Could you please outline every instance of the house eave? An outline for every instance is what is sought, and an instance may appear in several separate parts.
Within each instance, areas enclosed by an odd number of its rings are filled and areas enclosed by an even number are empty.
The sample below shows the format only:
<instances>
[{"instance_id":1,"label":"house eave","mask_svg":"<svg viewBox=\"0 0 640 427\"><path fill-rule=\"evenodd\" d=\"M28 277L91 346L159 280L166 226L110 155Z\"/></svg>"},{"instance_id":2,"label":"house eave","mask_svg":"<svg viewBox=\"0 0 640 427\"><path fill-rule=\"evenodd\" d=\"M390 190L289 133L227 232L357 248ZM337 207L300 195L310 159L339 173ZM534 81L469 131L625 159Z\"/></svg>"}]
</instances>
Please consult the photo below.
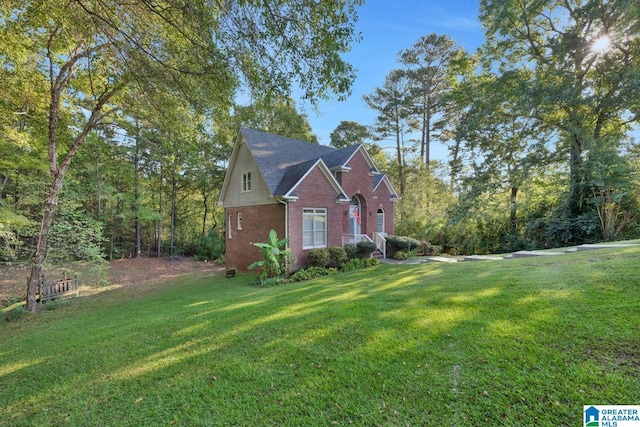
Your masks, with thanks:
<instances>
[{"instance_id":1,"label":"house eave","mask_svg":"<svg viewBox=\"0 0 640 427\"><path fill-rule=\"evenodd\" d=\"M346 204L350 203L350 199L344 194L340 194L335 200L336 204Z\"/></svg>"},{"instance_id":2,"label":"house eave","mask_svg":"<svg viewBox=\"0 0 640 427\"><path fill-rule=\"evenodd\" d=\"M352 168L347 166L342 165L331 168L330 170L332 173L341 172L348 172L352 170Z\"/></svg>"}]
</instances>

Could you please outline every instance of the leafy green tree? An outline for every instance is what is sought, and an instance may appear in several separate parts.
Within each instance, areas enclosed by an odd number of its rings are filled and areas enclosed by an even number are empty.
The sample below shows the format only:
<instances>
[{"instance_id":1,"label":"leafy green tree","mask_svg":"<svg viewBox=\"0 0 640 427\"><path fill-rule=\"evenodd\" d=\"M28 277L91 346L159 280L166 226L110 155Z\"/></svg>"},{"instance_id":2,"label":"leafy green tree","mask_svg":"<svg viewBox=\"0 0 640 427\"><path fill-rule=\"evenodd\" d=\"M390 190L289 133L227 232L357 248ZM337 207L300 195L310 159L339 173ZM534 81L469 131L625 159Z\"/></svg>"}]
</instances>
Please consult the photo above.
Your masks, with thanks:
<instances>
[{"instance_id":1,"label":"leafy green tree","mask_svg":"<svg viewBox=\"0 0 640 427\"><path fill-rule=\"evenodd\" d=\"M312 131L306 115L301 114L297 111L295 101L290 97L281 98L272 96L266 96L255 101L247 106L236 106L234 117L238 123L238 127L242 126L283 136L315 143L319 143L317 137Z\"/></svg>"},{"instance_id":2,"label":"leafy green tree","mask_svg":"<svg viewBox=\"0 0 640 427\"><path fill-rule=\"evenodd\" d=\"M460 49L449 36L432 33L422 37L409 49L399 51L399 62L404 65L409 84L409 88L413 110L420 123L420 159L428 169L431 158L430 157L430 147L432 139L435 135L435 123L442 115L446 98L446 94L450 91L452 84L451 76L448 70L451 62L458 54Z\"/></svg>"},{"instance_id":3,"label":"leafy green tree","mask_svg":"<svg viewBox=\"0 0 640 427\"><path fill-rule=\"evenodd\" d=\"M362 144L367 140L371 138L370 130L365 126L353 121L341 121L334 131L330 134L331 146L338 148L343 148L354 145Z\"/></svg>"},{"instance_id":4,"label":"leafy green tree","mask_svg":"<svg viewBox=\"0 0 640 427\"><path fill-rule=\"evenodd\" d=\"M498 76L488 73L471 78L457 89L476 100L466 114L464 122L459 123L458 137L465 141L464 149L469 160L471 194L477 195L488 192L495 194L508 193L509 233L515 237L520 233L521 227L518 220L518 192L530 175L531 169L542 167L551 161L546 145L551 136L536 120L528 117L519 117L517 90L522 79L518 70Z\"/></svg>"},{"instance_id":5,"label":"leafy green tree","mask_svg":"<svg viewBox=\"0 0 640 427\"><path fill-rule=\"evenodd\" d=\"M35 175L46 176L47 171L46 160L46 102L47 98L46 81L37 71L36 57L31 53L25 43L15 43L10 38L3 35L0 39L0 52L5 52L0 58L0 200L5 194L5 189L9 187L19 185L20 177L26 175ZM8 11L2 5L0 12L0 22Z\"/></svg>"},{"instance_id":6,"label":"leafy green tree","mask_svg":"<svg viewBox=\"0 0 640 427\"><path fill-rule=\"evenodd\" d=\"M293 83L298 83L305 97L312 100L335 94L348 94L354 71L340 56L356 38L353 29L357 0L346 2L329 1L319 3L294 0L277 3L218 2L168 1L161 4L147 0L91 2L87 1L39 0L23 1L5 0L0 21L6 42L2 44L3 67L16 68L20 66L20 58L13 54L14 48L22 43L48 89L48 157L51 183L46 193L41 230L37 240L27 292L27 310L36 311L37 284L47 251L47 237L52 224L66 173L77 152L85 143L88 135L113 112L122 107L128 88L136 87L149 103L156 103L165 93L180 94L192 105L201 110L229 103L235 89L242 81L254 92L288 94Z\"/></svg>"},{"instance_id":7,"label":"leafy green tree","mask_svg":"<svg viewBox=\"0 0 640 427\"><path fill-rule=\"evenodd\" d=\"M430 171L424 168L421 159L413 158L408 162L407 177L407 190L401 201L396 204L396 234L403 236L409 236L421 240L429 240L433 238L433 231L439 228L445 221L448 210L455 200L444 180L442 175L444 168L441 163L433 161Z\"/></svg>"},{"instance_id":8,"label":"leafy green tree","mask_svg":"<svg viewBox=\"0 0 640 427\"><path fill-rule=\"evenodd\" d=\"M589 153L589 159L588 166L593 169L587 173L591 178L590 185L592 196L587 202L595 207L600 228L602 240L609 241L627 237L636 237L638 232L634 233L630 229L640 215L638 196L633 180L633 166L623 157L605 144L599 146L597 152Z\"/></svg>"},{"instance_id":9,"label":"leafy green tree","mask_svg":"<svg viewBox=\"0 0 640 427\"><path fill-rule=\"evenodd\" d=\"M395 142L397 172L400 191L400 196L404 195L406 187L406 162L407 154L413 151L413 144L407 141L408 135L418 127L418 123L411 114L411 99L408 94L408 81L405 74L400 70L392 70L386 77L383 86L375 89L372 94L363 96L365 103L372 109L377 112L376 120L373 129L374 138L378 140L391 139Z\"/></svg>"},{"instance_id":10,"label":"leafy green tree","mask_svg":"<svg viewBox=\"0 0 640 427\"><path fill-rule=\"evenodd\" d=\"M456 184L465 166L465 162L471 159L465 159L463 149L464 142L462 134L467 117L477 100L472 92L467 87L475 77L479 65L477 56L469 54L463 50L459 50L455 58L450 61L447 72L450 76L451 89L445 95L445 100L441 119L434 126L447 146L449 153L449 173L450 177L449 184L450 192L454 193Z\"/></svg>"},{"instance_id":11,"label":"leafy green tree","mask_svg":"<svg viewBox=\"0 0 640 427\"><path fill-rule=\"evenodd\" d=\"M633 36L640 28L637 3L624 0L598 2L583 0L522 2L514 0L481 1L480 17L487 31L487 39L482 51L491 67L503 73L521 69L523 78L518 90L518 97L522 102L518 116L533 119L557 132L556 155L567 157L569 172L569 190L559 215L574 223L593 216L593 208L588 202L591 196L592 177L587 174L594 168L587 164L591 159L587 154L598 150L601 145L613 144L618 147L625 133L640 120L637 107L640 94L638 59L640 55L640 40ZM584 239L592 230L591 226L579 227L572 240Z\"/></svg>"}]
</instances>

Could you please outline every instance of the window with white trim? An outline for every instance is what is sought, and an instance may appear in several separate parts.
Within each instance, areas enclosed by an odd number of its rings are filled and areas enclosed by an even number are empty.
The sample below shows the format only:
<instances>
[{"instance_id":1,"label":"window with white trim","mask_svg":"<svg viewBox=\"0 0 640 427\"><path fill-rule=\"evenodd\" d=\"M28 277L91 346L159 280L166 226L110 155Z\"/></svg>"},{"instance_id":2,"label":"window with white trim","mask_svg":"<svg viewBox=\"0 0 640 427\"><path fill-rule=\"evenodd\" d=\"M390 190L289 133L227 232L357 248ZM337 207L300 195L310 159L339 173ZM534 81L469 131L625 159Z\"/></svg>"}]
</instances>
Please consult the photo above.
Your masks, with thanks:
<instances>
[{"instance_id":1,"label":"window with white trim","mask_svg":"<svg viewBox=\"0 0 640 427\"><path fill-rule=\"evenodd\" d=\"M242 230L242 212L238 212L237 215L237 230Z\"/></svg>"},{"instance_id":2,"label":"window with white trim","mask_svg":"<svg viewBox=\"0 0 640 427\"><path fill-rule=\"evenodd\" d=\"M242 174L242 192L250 192L251 190L252 185L251 180L251 172L246 172Z\"/></svg>"},{"instance_id":3,"label":"window with white trim","mask_svg":"<svg viewBox=\"0 0 640 427\"><path fill-rule=\"evenodd\" d=\"M327 210L323 208L305 208L303 211L303 249L320 248L327 247Z\"/></svg>"},{"instance_id":4,"label":"window with white trim","mask_svg":"<svg viewBox=\"0 0 640 427\"><path fill-rule=\"evenodd\" d=\"M227 234L228 239L231 239L232 237L232 215L230 214L228 215L227 228Z\"/></svg>"},{"instance_id":5,"label":"window with white trim","mask_svg":"<svg viewBox=\"0 0 640 427\"><path fill-rule=\"evenodd\" d=\"M384 229L384 213L383 209L378 209L377 212L376 231L382 234L385 230Z\"/></svg>"}]
</instances>

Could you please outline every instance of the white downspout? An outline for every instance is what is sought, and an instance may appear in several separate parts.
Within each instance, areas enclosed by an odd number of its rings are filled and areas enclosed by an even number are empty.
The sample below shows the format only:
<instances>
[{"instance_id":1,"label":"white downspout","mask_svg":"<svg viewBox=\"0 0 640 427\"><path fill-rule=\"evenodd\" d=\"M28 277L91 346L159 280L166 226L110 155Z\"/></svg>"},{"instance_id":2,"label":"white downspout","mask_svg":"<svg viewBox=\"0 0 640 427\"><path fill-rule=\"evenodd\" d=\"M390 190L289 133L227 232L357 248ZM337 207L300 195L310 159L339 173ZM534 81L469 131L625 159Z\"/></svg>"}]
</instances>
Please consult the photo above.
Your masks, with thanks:
<instances>
[{"instance_id":1,"label":"white downspout","mask_svg":"<svg viewBox=\"0 0 640 427\"><path fill-rule=\"evenodd\" d=\"M287 201L280 198L276 199L285 206L285 234L284 239L288 239L289 235L288 224L288 203ZM290 249L289 242L288 240L286 244L286 250ZM287 270L289 266L287 264Z\"/></svg>"}]
</instances>

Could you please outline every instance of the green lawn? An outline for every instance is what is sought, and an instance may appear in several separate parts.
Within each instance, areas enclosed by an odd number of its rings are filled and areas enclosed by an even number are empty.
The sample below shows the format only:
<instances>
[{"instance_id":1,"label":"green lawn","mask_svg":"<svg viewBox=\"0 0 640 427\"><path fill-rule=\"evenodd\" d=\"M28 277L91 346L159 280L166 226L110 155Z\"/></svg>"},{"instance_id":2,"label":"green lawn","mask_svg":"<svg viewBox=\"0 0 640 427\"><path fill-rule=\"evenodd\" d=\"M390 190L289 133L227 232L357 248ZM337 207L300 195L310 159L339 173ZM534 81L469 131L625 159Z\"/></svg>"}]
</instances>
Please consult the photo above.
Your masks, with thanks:
<instances>
[{"instance_id":1,"label":"green lawn","mask_svg":"<svg viewBox=\"0 0 640 427\"><path fill-rule=\"evenodd\" d=\"M59 308L0 326L0 425L39 425L116 426L129 425L360 425L455 426L508 425L581 426L584 404L640 404L640 248L624 248L551 257L451 264L389 265L266 289L246 285L254 276L205 280L194 276L139 291L132 289L111 291L63 305Z\"/></svg>"}]
</instances>

